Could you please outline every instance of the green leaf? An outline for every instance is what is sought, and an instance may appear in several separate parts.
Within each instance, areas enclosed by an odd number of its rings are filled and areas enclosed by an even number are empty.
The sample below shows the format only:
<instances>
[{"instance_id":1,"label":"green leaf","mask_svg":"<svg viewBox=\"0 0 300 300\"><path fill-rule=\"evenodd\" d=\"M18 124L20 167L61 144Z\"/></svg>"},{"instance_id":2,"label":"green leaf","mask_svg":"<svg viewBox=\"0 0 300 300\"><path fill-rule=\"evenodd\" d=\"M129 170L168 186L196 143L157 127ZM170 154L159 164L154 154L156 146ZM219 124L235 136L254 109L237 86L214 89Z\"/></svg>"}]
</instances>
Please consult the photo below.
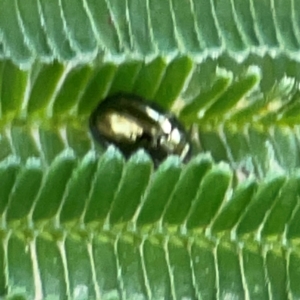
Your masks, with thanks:
<instances>
[{"instance_id":1,"label":"green leaf","mask_svg":"<svg viewBox=\"0 0 300 300\"><path fill-rule=\"evenodd\" d=\"M38 0L16 1L0 0L0 299L223 299L295 299L300 298L299 280L300 274L299 243L300 232L299 183L300 154L299 149L300 15L300 0L190 0L119 1L115 0ZM133 93L157 103L178 116L191 136L193 151L191 160L183 164L177 156L170 156L156 168L144 149L126 160L113 145L105 149L89 133L89 115L103 99L118 92Z\"/></svg>"},{"instance_id":2,"label":"green leaf","mask_svg":"<svg viewBox=\"0 0 300 300\"><path fill-rule=\"evenodd\" d=\"M42 176L42 172L40 162L34 159L28 159L28 160L24 167L20 171L17 178L8 202L7 209L4 213L5 218L9 222L15 220L19 220L27 216L29 213L32 203L37 195L39 188L41 184ZM26 195L26 197L23 196Z\"/></svg>"},{"instance_id":3,"label":"green leaf","mask_svg":"<svg viewBox=\"0 0 300 300\"><path fill-rule=\"evenodd\" d=\"M75 158L73 151L69 150L66 150L59 155L58 155L49 168L46 175L44 176L44 180L37 199L32 216L33 220L36 221L44 219L48 219L54 216L58 210L64 196L65 190L68 183L71 175L76 165Z\"/></svg>"}]
</instances>

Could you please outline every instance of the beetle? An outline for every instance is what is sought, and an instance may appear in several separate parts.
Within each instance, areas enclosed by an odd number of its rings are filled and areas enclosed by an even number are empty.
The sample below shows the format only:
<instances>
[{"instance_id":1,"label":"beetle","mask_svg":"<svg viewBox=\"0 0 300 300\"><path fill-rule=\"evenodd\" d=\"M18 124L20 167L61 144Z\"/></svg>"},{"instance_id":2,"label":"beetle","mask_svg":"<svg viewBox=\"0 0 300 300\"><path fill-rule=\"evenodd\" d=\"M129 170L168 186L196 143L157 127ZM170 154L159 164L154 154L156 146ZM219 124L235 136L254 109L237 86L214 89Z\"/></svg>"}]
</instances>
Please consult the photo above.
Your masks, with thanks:
<instances>
[{"instance_id":1,"label":"beetle","mask_svg":"<svg viewBox=\"0 0 300 300\"><path fill-rule=\"evenodd\" d=\"M136 150L143 149L150 154L153 161L156 166L162 162L168 155L179 155L182 161L186 161L190 158L192 147L188 135L183 126L175 116L154 103L132 94L118 93L103 100L91 114L89 122L91 132L96 141L106 147L111 144L117 146L126 158L130 157Z\"/></svg>"}]
</instances>

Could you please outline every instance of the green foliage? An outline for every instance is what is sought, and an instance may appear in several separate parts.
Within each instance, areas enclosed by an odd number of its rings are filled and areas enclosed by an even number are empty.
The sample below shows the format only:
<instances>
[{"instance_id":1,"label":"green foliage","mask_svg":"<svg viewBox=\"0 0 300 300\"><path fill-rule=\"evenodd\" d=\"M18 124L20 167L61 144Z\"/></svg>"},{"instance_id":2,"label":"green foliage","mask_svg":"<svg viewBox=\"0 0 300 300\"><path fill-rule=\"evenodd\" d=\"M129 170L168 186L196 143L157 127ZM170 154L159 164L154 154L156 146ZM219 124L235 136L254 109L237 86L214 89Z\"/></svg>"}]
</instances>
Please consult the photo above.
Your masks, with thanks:
<instances>
[{"instance_id":1,"label":"green foliage","mask_svg":"<svg viewBox=\"0 0 300 300\"><path fill-rule=\"evenodd\" d=\"M144 0L50 0L0 0L0 164L0 299L274 299L299 298L300 262L299 252L300 222L299 192L300 188L299 123L300 113L299 98L300 0L221 0ZM177 157L171 156L156 169L147 154L142 149L126 161L114 146L104 150L90 136L87 119L101 99L120 91L134 93L158 103L178 115L187 128L193 127L194 154L190 162L184 165Z\"/></svg>"}]
</instances>

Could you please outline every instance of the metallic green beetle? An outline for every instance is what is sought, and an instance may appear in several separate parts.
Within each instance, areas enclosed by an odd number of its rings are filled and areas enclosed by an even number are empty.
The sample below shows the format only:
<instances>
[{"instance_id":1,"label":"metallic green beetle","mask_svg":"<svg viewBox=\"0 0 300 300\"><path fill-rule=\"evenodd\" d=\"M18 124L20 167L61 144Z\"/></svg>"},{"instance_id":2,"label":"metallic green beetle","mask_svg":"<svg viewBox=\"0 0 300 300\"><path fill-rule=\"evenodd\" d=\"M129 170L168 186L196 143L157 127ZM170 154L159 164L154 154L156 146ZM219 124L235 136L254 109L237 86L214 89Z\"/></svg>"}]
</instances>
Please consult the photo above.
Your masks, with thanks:
<instances>
[{"instance_id":1,"label":"metallic green beetle","mask_svg":"<svg viewBox=\"0 0 300 300\"><path fill-rule=\"evenodd\" d=\"M106 147L111 144L118 147L125 157L130 157L137 149L143 149L150 154L156 166L159 164L169 155L178 155L183 161L187 161L191 155L191 144L188 136L184 128L174 115L165 111L158 105L145 100L138 96L130 94L121 93L107 98L101 102L91 115L90 120L90 128L94 138Z\"/></svg>"}]
</instances>

